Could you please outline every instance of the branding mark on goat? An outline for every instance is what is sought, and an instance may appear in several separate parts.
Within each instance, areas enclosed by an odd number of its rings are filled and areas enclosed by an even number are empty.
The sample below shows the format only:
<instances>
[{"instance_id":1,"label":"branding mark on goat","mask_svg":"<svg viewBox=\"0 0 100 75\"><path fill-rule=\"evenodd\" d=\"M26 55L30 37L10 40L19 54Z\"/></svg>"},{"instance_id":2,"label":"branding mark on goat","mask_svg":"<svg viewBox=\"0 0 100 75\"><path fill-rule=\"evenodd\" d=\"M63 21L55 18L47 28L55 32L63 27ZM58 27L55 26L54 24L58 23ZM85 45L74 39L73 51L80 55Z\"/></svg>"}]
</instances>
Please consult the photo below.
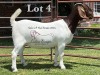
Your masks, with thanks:
<instances>
[{"instance_id":1,"label":"branding mark on goat","mask_svg":"<svg viewBox=\"0 0 100 75\"><path fill-rule=\"evenodd\" d=\"M30 34L32 38L31 43L34 43L36 45L46 45L50 43L51 43L51 39L53 38L53 34L51 33L43 35L36 31L37 30L33 30L29 32L31 33ZM48 38L50 39L47 39Z\"/></svg>"}]
</instances>

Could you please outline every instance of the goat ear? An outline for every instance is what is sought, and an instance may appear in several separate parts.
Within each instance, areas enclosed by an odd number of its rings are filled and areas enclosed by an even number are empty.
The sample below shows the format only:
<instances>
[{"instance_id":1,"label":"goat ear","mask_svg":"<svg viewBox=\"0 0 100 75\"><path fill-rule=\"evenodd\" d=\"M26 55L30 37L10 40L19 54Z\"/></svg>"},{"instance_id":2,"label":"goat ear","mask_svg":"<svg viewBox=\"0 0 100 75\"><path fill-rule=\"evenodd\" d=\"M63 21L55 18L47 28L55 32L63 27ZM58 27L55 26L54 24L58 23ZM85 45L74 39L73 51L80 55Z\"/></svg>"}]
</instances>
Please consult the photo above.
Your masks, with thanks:
<instances>
[{"instance_id":1,"label":"goat ear","mask_svg":"<svg viewBox=\"0 0 100 75\"><path fill-rule=\"evenodd\" d=\"M81 18L87 18L85 11L85 10L82 6L78 6L78 11Z\"/></svg>"}]
</instances>

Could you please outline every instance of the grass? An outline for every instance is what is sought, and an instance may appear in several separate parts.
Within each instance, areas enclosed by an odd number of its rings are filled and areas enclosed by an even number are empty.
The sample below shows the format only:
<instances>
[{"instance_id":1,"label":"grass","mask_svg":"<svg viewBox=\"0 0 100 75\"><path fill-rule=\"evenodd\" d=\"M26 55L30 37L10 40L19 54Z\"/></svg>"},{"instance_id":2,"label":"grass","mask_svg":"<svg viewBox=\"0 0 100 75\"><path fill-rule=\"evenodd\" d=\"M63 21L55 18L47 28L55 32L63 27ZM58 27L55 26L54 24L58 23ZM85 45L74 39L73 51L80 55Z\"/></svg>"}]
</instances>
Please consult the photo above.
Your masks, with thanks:
<instances>
[{"instance_id":1,"label":"grass","mask_svg":"<svg viewBox=\"0 0 100 75\"><path fill-rule=\"evenodd\" d=\"M100 24L92 24L91 27L100 27Z\"/></svg>"},{"instance_id":2,"label":"grass","mask_svg":"<svg viewBox=\"0 0 100 75\"><path fill-rule=\"evenodd\" d=\"M18 56L17 58L17 62L18 70L20 70L16 73L11 72L11 57L0 57L0 75L34 75L32 74L37 75L99 75L100 73L100 60L94 59L82 58L70 57L64 56L64 61L66 68L66 70L62 70L58 67L54 67L53 64L54 63L50 61L50 57L48 56L40 56L42 57L37 56L31 57L33 56L27 57L29 56L25 56L26 62L29 64L25 67L24 67L20 64L20 60ZM100 56L100 51L91 50L87 49L89 50L85 49L71 48L66 48L65 51L65 53L72 54L90 55L96 56ZM40 49L42 50L30 48L26 48L24 52L24 54L31 54L29 53L34 54L46 54L50 53L50 50L48 49ZM12 48L6 49L7 48L2 49L1 47L0 52L0 54L10 54L12 50Z\"/></svg>"}]
</instances>

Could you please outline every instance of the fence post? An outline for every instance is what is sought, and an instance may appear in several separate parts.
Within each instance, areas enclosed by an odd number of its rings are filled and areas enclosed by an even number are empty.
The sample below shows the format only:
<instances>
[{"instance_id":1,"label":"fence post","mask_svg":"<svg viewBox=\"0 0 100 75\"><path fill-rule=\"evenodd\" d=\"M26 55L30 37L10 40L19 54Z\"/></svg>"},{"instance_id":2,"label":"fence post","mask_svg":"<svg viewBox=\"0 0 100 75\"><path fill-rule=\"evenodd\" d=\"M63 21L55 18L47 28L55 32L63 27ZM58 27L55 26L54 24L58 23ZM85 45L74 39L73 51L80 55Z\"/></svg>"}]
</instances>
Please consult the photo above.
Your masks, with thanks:
<instances>
[{"instance_id":1,"label":"fence post","mask_svg":"<svg viewBox=\"0 0 100 75\"><path fill-rule=\"evenodd\" d=\"M50 48L51 52L50 56L51 58L51 63L53 60L53 53L52 48Z\"/></svg>"}]
</instances>

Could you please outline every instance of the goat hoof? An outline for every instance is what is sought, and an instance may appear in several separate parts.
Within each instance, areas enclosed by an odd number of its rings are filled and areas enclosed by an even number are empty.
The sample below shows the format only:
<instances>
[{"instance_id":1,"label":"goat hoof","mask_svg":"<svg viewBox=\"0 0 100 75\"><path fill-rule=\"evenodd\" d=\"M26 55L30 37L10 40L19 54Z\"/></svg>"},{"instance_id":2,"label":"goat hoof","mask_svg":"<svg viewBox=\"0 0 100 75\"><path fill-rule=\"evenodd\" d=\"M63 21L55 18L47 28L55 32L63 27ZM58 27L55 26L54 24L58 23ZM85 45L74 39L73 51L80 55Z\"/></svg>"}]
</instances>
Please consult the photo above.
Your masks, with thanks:
<instances>
[{"instance_id":1,"label":"goat hoof","mask_svg":"<svg viewBox=\"0 0 100 75\"><path fill-rule=\"evenodd\" d=\"M12 69L12 72L18 72L18 70L16 69Z\"/></svg>"},{"instance_id":2,"label":"goat hoof","mask_svg":"<svg viewBox=\"0 0 100 75\"><path fill-rule=\"evenodd\" d=\"M12 71L14 72L18 72L18 70L16 69L14 70Z\"/></svg>"},{"instance_id":3,"label":"goat hoof","mask_svg":"<svg viewBox=\"0 0 100 75\"><path fill-rule=\"evenodd\" d=\"M55 68L56 67L60 65L58 63L54 63Z\"/></svg>"},{"instance_id":4,"label":"goat hoof","mask_svg":"<svg viewBox=\"0 0 100 75\"><path fill-rule=\"evenodd\" d=\"M65 66L61 66L61 69L64 70L67 68Z\"/></svg>"},{"instance_id":5,"label":"goat hoof","mask_svg":"<svg viewBox=\"0 0 100 75\"><path fill-rule=\"evenodd\" d=\"M12 67L10 68L12 68L12 72L17 72L18 70Z\"/></svg>"}]
</instances>

